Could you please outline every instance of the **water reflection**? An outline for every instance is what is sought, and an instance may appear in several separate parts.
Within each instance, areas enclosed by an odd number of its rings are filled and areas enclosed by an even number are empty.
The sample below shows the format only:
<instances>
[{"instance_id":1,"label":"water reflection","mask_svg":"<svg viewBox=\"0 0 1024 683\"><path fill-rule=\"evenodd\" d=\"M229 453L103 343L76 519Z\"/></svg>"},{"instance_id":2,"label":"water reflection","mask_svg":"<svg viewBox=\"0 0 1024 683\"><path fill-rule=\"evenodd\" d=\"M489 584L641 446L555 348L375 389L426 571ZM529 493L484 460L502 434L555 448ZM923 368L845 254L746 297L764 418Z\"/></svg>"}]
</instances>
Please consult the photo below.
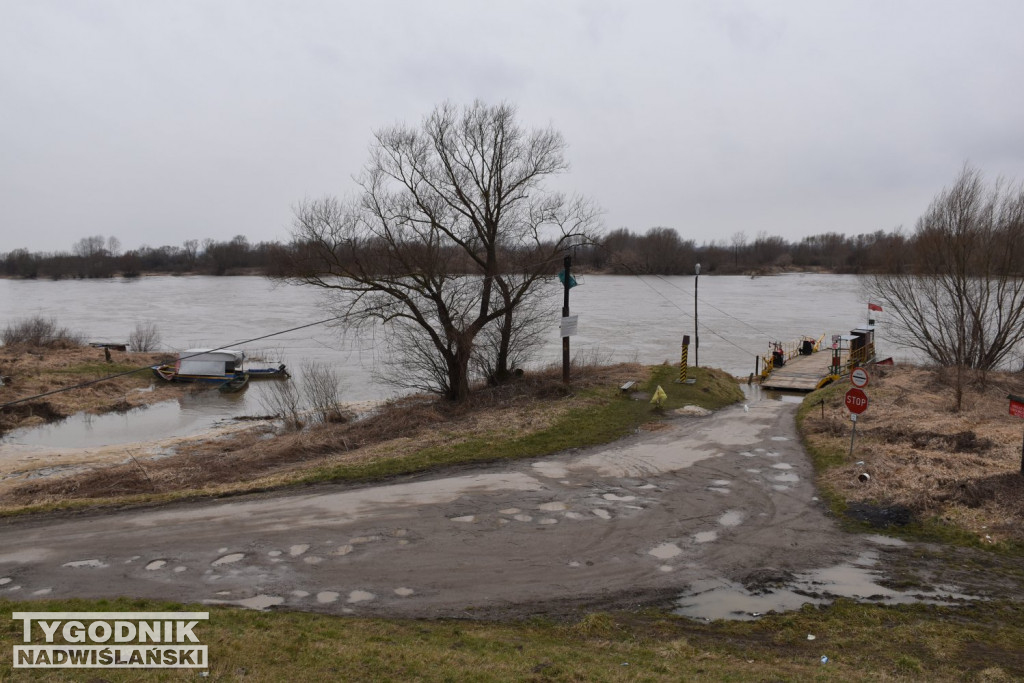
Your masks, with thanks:
<instances>
[{"instance_id":1,"label":"water reflection","mask_svg":"<svg viewBox=\"0 0 1024 683\"><path fill-rule=\"evenodd\" d=\"M829 604L840 597L886 605L919 603L947 605L965 601L975 601L981 598L964 594L949 586L930 586L927 593L895 590L878 584L885 577L872 567L877 563L877 553L869 551L850 562L794 575L778 585L746 587L739 583L721 578L696 581L677 601L674 613L692 618L706 620L752 620L770 612L782 612L796 610L807 604L818 605Z\"/></svg>"}]
</instances>

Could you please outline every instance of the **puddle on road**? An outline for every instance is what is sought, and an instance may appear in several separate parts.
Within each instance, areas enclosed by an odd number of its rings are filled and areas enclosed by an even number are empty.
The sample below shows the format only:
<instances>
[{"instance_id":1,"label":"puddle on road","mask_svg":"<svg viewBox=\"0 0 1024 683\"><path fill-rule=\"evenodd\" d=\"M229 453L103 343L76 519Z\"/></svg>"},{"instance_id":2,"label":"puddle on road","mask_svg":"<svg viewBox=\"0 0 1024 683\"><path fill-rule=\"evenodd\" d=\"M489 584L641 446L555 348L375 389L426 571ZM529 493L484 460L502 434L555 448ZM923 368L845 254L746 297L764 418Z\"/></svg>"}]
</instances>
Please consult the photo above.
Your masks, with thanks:
<instances>
[{"instance_id":1,"label":"puddle on road","mask_svg":"<svg viewBox=\"0 0 1024 683\"><path fill-rule=\"evenodd\" d=\"M683 550L673 543L665 542L648 551L649 554L659 559L670 559L681 555Z\"/></svg>"},{"instance_id":2,"label":"puddle on road","mask_svg":"<svg viewBox=\"0 0 1024 683\"><path fill-rule=\"evenodd\" d=\"M696 544L714 542L718 537L718 531L705 531L703 532L699 532L693 535L693 539Z\"/></svg>"},{"instance_id":3,"label":"puddle on road","mask_svg":"<svg viewBox=\"0 0 1024 683\"><path fill-rule=\"evenodd\" d=\"M67 562L62 565L63 567L76 568L105 568L109 566L98 559L90 559L88 560L83 560Z\"/></svg>"},{"instance_id":4,"label":"puddle on road","mask_svg":"<svg viewBox=\"0 0 1024 683\"><path fill-rule=\"evenodd\" d=\"M705 620L752 620L770 612L782 612L800 609L805 604L820 605L829 604L841 597L867 602L887 605L921 603L943 605L955 604L961 601L975 601L981 598L960 593L954 586L932 586L930 591L902 592L879 585L878 581L883 578L880 572L870 569L876 559L875 553L869 551L851 562L796 575L782 587L774 587L751 591L741 584L724 579L707 579L695 582L689 591L677 599L674 613L691 618Z\"/></svg>"},{"instance_id":5,"label":"puddle on road","mask_svg":"<svg viewBox=\"0 0 1024 683\"><path fill-rule=\"evenodd\" d=\"M785 403L801 403L806 396L806 393L789 393L766 389L762 388L760 384L744 384L740 383L740 388L743 392L749 406L758 401L779 401Z\"/></svg>"},{"instance_id":6,"label":"puddle on road","mask_svg":"<svg viewBox=\"0 0 1024 683\"><path fill-rule=\"evenodd\" d=\"M721 526L732 527L740 525L744 518L744 513L740 511L728 511L720 517L718 521Z\"/></svg>"},{"instance_id":7,"label":"puddle on road","mask_svg":"<svg viewBox=\"0 0 1024 683\"><path fill-rule=\"evenodd\" d=\"M262 611L267 609L284 603L285 599L280 596L273 596L264 594L260 594L249 598L235 601L215 600L203 600L203 604L216 604L235 605L255 610ZM229 590L216 593L220 595L230 594Z\"/></svg>"}]
</instances>

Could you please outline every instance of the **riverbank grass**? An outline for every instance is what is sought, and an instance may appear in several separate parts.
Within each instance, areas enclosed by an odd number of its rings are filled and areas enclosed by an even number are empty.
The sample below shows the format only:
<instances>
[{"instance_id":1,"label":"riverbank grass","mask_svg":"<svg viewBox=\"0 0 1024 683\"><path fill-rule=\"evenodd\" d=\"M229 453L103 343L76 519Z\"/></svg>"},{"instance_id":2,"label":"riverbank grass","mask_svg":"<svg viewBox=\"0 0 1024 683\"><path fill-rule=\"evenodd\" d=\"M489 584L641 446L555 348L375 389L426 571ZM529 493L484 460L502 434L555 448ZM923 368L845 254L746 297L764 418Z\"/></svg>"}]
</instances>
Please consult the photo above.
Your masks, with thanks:
<instances>
[{"instance_id":1,"label":"riverbank grass","mask_svg":"<svg viewBox=\"0 0 1024 683\"><path fill-rule=\"evenodd\" d=\"M583 405L563 412L552 424L536 431L526 433L493 431L462 439L455 437L449 442L417 450L407 455L351 464L330 465L319 468L301 477L302 484L329 481L357 481L418 472L450 465L539 457L563 451L605 444L627 435L646 425L650 428L671 414L672 410L688 405L696 405L709 410L716 410L741 400L743 395L733 378L719 370L702 368L690 370L690 375L699 380L692 385L674 383L673 378L678 376L678 366L663 365L642 369L647 379L638 383L636 391L623 392L620 386L587 387L578 393ZM661 408L650 405L649 398L660 385L668 396Z\"/></svg>"},{"instance_id":2,"label":"riverbank grass","mask_svg":"<svg viewBox=\"0 0 1024 683\"><path fill-rule=\"evenodd\" d=\"M1006 396L1017 380L1012 374L991 373L965 387L964 409L956 412L944 374L936 369L902 366L873 368L868 389L869 408L859 417L851 454L852 422L843 402L850 383L841 381L808 395L797 413L797 428L816 469L820 492L848 531L879 531L902 538L984 548L1014 555L1024 555L1024 477L1020 473L1020 420L1007 415Z\"/></svg>"},{"instance_id":3,"label":"riverbank grass","mask_svg":"<svg viewBox=\"0 0 1024 683\"><path fill-rule=\"evenodd\" d=\"M1021 647L1024 642L1024 609L1013 603L993 603L978 607L946 608L922 606L881 607L842 600L831 606L763 617L760 621L699 623L663 613L590 613L570 622L542 619L508 622L453 620L388 620L281 611L259 612L229 607L122 599L13 602L0 599L0 611L209 611L210 619L194 628L198 639L209 648L209 679L229 681L331 680L432 681L688 681L803 680L842 681L912 680L949 681L1011 681L1024 675ZM63 675L53 670L12 670L12 646L22 642L22 624L9 619L0 629L0 680L76 680L82 670ZM90 671L87 677L113 681L194 680L196 670L122 670Z\"/></svg>"},{"instance_id":4,"label":"riverbank grass","mask_svg":"<svg viewBox=\"0 0 1024 683\"><path fill-rule=\"evenodd\" d=\"M713 411L743 398L734 378L717 369L690 368L695 384L677 384L678 366L666 365L651 367L629 364L606 367L574 368L574 382L568 387L557 381L555 372L539 373L520 385L480 389L472 404L454 405L419 396L385 406L367 419L346 424L322 424L301 432L269 435L266 425L178 447L177 455L105 466L72 476L29 481L0 494L0 515L100 506L161 503L183 498L230 495L326 482L362 482L468 464L547 456L563 451L604 444L641 429L660 429L677 408L692 404ZM668 396L660 408L650 405L649 398L660 385ZM620 388L625 381L637 382L627 393Z\"/></svg>"}]
</instances>

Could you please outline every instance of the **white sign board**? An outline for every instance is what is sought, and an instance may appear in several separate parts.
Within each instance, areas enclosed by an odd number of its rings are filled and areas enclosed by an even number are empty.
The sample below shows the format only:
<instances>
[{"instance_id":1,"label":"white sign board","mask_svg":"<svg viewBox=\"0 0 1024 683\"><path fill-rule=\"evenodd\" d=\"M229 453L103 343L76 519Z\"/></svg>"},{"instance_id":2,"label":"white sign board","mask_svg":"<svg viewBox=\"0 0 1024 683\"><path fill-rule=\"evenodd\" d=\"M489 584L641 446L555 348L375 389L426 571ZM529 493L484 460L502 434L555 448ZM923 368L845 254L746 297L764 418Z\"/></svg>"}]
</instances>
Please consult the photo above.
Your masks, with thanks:
<instances>
[{"instance_id":1,"label":"white sign board","mask_svg":"<svg viewBox=\"0 0 1024 683\"><path fill-rule=\"evenodd\" d=\"M575 316L561 317L560 332L562 338L574 336L577 334L578 324L578 315Z\"/></svg>"},{"instance_id":2,"label":"white sign board","mask_svg":"<svg viewBox=\"0 0 1024 683\"><path fill-rule=\"evenodd\" d=\"M866 370L861 367L854 367L851 372L850 379L851 377L851 382L855 387L862 388L868 385L869 381L869 377Z\"/></svg>"}]
</instances>

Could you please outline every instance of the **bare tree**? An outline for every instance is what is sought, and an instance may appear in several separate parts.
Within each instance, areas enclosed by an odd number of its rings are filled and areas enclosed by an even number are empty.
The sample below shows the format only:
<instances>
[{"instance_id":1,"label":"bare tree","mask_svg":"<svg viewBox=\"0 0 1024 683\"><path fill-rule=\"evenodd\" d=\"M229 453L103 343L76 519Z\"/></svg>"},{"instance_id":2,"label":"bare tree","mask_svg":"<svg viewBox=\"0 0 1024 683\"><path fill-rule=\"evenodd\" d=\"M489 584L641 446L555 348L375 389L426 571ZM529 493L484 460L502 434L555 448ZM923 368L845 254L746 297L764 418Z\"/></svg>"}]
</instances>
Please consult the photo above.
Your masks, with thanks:
<instances>
[{"instance_id":1,"label":"bare tree","mask_svg":"<svg viewBox=\"0 0 1024 683\"><path fill-rule=\"evenodd\" d=\"M286 431L297 431L302 429L304 423L301 396L293 381L274 381L268 383L267 389L261 394L260 402L264 410L269 414L282 420L283 426Z\"/></svg>"},{"instance_id":2,"label":"bare tree","mask_svg":"<svg viewBox=\"0 0 1024 683\"><path fill-rule=\"evenodd\" d=\"M199 242L195 239L190 239L183 242L182 253L184 257L186 270L190 271L194 270L199 248Z\"/></svg>"},{"instance_id":3,"label":"bare tree","mask_svg":"<svg viewBox=\"0 0 1024 683\"><path fill-rule=\"evenodd\" d=\"M966 165L952 187L942 190L918 222L913 245L915 262L910 273L875 276L871 293L891 315L892 335L898 343L917 350L941 366L957 368L956 408L961 409L963 368L984 371L1001 366L1024 339L1024 279L1021 274L1024 254L1024 187L1012 188L1000 180L988 188L980 172Z\"/></svg>"},{"instance_id":4,"label":"bare tree","mask_svg":"<svg viewBox=\"0 0 1024 683\"><path fill-rule=\"evenodd\" d=\"M161 334L156 324L150 320L143 322L137 322L133 331L129 334L128 343L132 351L145 352L155 351L159 346L161 342Z\"/></svg>"},{"instance_id":5,"label":"bare tree","mask_svg":"<svg viewBox=\"0 0 1024 683\"><path fill-rule=\"evenodd\" d=\"M73 251L75 255L85 259L92 259L98 256L105 256L106 252L104 248L105 238L101 235L86 237L82 238L75 243L73 247Z\"/></svg>"},{"instance_id":6,"label":"bare tree","mask_svg":"<svg viewBox=\"0 0 1024 683\"><path fill-rule=\"evenodd\" d=\"M734 259L734 266L738 268L740 264L741 255L743 254L747 244L747 237L745 231L737 231L731 236L732 251Z\"/></svg>"},{"instance_id":7,"label":"bare tree","mask_svg":"<svg viewBox=\"0 0 1024 683\"><path fill-rule=\"evenodd\" d=\"M380 322L389 326L389 334L413 335L400 344L420 359L411 365L425 372L429 388L457 401L469 394L469 366L476 339L485 327L527 305L535 285L552 274L566 249L591 240L598 213L590 203L547 190L544 181L568 169L561 135L550 129L527 131L515 122L515 109L509 105L487 106L479 102L461 109L446 103L435 108L418 129L401 125L376 131L370 159L359 180L361 191L356 201L347 204L331 197L304 202L297 208L292 250L296 259L293 280L332 291L336 310L352 323ZM495 360L507 370L507 361Z\"/></svg>"},{"instance_id":8,"label":"bare tree","mask_svg":"<svg viewBox=\"0 0 1024 683\"><path fill-rule=\"evenodd\" d=\"M303 383L302 387L303 393L309 406L317 420L322 423L345 421L346 417L341 404L340 397L341 382L337 371L329 365L315 361L303 362L301 374Z\"/></svg>"}]
</instances>

